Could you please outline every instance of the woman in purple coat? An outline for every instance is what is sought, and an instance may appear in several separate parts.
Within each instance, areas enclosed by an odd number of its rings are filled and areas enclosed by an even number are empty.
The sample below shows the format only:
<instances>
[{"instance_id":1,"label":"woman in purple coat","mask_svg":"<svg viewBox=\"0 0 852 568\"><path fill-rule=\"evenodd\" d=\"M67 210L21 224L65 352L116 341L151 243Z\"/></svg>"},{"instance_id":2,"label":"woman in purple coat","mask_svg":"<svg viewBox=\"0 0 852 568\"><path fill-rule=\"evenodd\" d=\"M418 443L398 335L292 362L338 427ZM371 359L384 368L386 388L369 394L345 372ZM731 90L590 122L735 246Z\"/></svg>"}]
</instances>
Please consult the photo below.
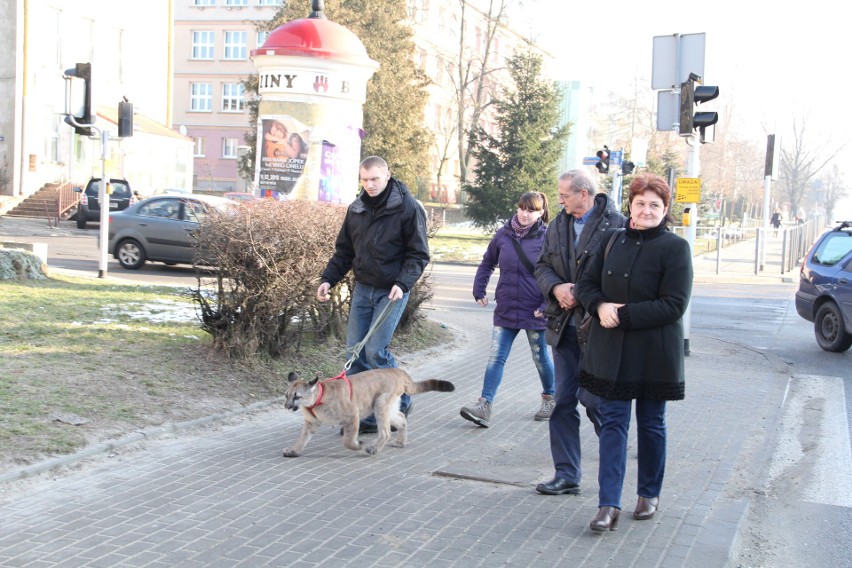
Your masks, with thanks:
<instances>
[{"instance_id":1,"label":"woman in purple coat","mask_svg":"<svg viewBox=\"0 0 852 568\"><path fill-rule=\"evenodd\" d=\"M516 215L496 232L487 248L474 279L473 297L482 307L487 306L486 288L495 269L499 266L500 274L495 293L496 304L490 358L486 368L481 396L474 404L462 408L460 412L462 417L483 427L489 427L492 404L502 379L505 364L509 356L513 342L522 329L526 332L532 355L542 386L542 405L534 417L536 421L549 420L554 406L554 366L545 338L546 320L544 316L545 301L538 287L533 271L543 245L549 217L547 196L539 192L527 192L519 198Z\"/></svg>"}]
</instances>

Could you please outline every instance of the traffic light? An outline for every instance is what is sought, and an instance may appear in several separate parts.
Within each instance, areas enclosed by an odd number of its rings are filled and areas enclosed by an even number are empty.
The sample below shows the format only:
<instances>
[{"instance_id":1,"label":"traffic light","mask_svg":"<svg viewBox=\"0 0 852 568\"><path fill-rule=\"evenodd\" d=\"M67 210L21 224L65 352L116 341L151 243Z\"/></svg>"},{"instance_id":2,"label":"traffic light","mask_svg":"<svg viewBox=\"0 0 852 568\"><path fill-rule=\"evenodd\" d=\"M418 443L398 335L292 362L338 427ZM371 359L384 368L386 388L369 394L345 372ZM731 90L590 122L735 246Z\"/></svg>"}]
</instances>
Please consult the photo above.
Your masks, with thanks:
<instances>
[{"instance_id":1,"label":"traffic light","mask_svg":"<svg viewBox=\"0 0 852 568\"><path fill-rule=\"evenodd\" d=\"M609 172L610 152L607 145L605 145L602 150L597 151L596 155L599 159L595 166L601 174L605 174Z\"/></svg>"},{"instance_id":2,"label":"traffic light","mask_svg":"<svg viewBox=\"0 0 852 568\"><path fill-rule=\"evenodd\" d=\"M70 92L66 90L66 113L65 122L71 125L79 136L92 136L92 130L88 126L93 124L91 109L92 94L91 63L78 63L73 67L65 70L64 75L66 79L75 78L82 79L84 84L83 89L82 98L74 97L78 100L73 101L74 107L72 108L71 94L75 93L73 86ZM71 119L72 115L75 123L85 126L75 126Z\"/></svg>"},{"instance_id":3,"label":"traffic light","mask_svg":"<svg viewBox=\"0 0 852 568\"><path fill-rule=\"evenodd\" d=\"M622 161L622 166L621 171L622 175L629 175L634 171L635 165L633 162L629 161L624 161L623 163Z\"/></svg>"},{"instance_id":4,"label":"traffic light","mask_svg":"<svg viewBox=\"0 0 852 568\"><path fill-rule=\"evenodd\" d=\"M718 122L718 112L694 112L694 106L716 99L719 95L719 88L715 86L705 86L695 83L700 81L700 77L691 73L688 80L681 84L679 123L679 135L690 136L695 128L700 129L701 137L703 143L705 128Z\"/></svg>"},{"instance_id":5,"label":"traffic light","mask_svg":"<svg viewBox=\"0 0 852 568\"><path fill-rule=\"evenodd\" d=\"M118 137L128 137L133 135L133 104L125 100L118 103Z\"/></svg>"}]
</instances>

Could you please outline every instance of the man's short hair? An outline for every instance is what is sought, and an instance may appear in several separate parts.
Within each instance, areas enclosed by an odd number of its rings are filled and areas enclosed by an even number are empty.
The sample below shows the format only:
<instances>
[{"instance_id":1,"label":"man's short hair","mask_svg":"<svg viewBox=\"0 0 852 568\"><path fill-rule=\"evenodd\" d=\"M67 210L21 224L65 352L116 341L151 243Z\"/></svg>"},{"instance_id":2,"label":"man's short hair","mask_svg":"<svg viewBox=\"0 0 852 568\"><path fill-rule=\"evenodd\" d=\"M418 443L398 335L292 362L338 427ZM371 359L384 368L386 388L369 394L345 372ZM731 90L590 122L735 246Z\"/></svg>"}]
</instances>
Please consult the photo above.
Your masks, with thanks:
<instances>
[{"instance_id":1,"label":"man's short hair","mask_svg":"<svg viewBox=\"0 0 852 568\"><path fill-rule=\"evenodd\" d=\"M375 167L379 167L389 171L389 167L386 161L382 158L378 156L369 156L361 161L360 168L367 170Z\"/></svg>"},{"instance_id":2,"label":"man's short hair","mask_svg":"<svg viewBox=\"0 0 852 568\"><path fill-rule=\"evenodd\" d=\"M570 182L572 192L580 192L583 188L587 190L588 194L592 196L596 194L596 184L588 174L584 170L578 169L573 169L561 174L559 178L560 181L567 180Z\"/></svg>"}]
</instances>

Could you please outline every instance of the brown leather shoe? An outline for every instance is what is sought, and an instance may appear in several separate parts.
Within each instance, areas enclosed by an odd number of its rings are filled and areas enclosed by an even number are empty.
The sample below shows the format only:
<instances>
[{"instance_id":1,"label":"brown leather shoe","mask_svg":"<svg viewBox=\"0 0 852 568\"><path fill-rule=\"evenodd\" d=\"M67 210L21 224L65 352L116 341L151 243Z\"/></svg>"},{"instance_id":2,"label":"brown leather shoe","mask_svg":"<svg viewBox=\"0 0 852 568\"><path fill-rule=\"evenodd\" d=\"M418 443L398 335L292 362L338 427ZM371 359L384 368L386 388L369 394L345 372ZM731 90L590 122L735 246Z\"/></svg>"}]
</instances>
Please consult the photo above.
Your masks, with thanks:
<instances>
[{"instance_id":1,"label":"brown leather shoe","mask_svg":"<svg viewBox=\"0 0 852 568\"><path fill-rule=\"evenodd\" d=\"M635 510L632 517L636 520L648 520L654 517L657 510L659 498L658 497L650 498L639 496Z\"/></svg>"},{"instance_id":2,"label":"brown leather shoe","mask_svg":"<svg viewBox=\"0 0 852 568\"><path fill-rule=\"evenodd\" d=\"M590 529L596 532L615 531L617 528L620 510L614 507L608 506L600 507L598 513L590 523Z\"/></svg>"}]
</instances>

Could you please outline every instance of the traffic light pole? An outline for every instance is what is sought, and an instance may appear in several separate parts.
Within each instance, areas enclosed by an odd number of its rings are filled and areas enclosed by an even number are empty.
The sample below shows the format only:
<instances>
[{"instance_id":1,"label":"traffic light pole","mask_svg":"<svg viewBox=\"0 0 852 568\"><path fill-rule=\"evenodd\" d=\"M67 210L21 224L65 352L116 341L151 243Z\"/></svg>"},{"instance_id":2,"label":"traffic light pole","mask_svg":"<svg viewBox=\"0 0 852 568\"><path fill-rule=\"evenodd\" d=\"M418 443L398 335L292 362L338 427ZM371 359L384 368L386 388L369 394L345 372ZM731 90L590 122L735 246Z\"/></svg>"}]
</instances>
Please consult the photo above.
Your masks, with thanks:
<instances>
[{"instance_id":1,"label":"traffic light pole","mask_svg":"<svg viewBox=\"0 0 852 568\"><path fill-rule=\"evenodd\" d=\"M105 129L100 131L101 137L101 181L99 189L100 220L99 223L99 278L105 278L107 274L108 258L108 243L109 197L106 190L107 186L106 167L107 151L109 140L109 132Z\"/></svg>"},{"instance_id":2,"label":"traffic light pole","mask_svg":"<svg viewBox=\"0 0 852 568\"><path fill-rule=\"evenodd\" d=\"M99 187L98 196L100 208L99 226L99 278L105 278L107 274L108 258L108 229L109 201L106 189L107 182L106 171L106 166L107 152L109 141L109 133L106 129L101 130L93 124L78 124L74 116L69 114L67 118L68 123L75 127L82 128L90 128L95 131L99 132L101 140L101 181Z\"/></svg>"},{"instance_id":3,"label":"traffic light pole","mask_svg":"<svg viewBox=\"0 0 852 568\"><path fill-rule=\"evenodd\" d=\"M699 149L700 142L698 134L692 132L688 137L684 137L687 143L687 177L694 178L699 177L700 172ZM684 208L689 208L690 214L690 222L684 229L684 237L689 244L692 257L694 258L694 254L696 237L696 227L699 220L697 203L687 203ZM684 337L684 354L688 356L690 353L690 347L689 343L691 323L691 300L687 306L683 317Z\"/></svg>"}]
</instances>

